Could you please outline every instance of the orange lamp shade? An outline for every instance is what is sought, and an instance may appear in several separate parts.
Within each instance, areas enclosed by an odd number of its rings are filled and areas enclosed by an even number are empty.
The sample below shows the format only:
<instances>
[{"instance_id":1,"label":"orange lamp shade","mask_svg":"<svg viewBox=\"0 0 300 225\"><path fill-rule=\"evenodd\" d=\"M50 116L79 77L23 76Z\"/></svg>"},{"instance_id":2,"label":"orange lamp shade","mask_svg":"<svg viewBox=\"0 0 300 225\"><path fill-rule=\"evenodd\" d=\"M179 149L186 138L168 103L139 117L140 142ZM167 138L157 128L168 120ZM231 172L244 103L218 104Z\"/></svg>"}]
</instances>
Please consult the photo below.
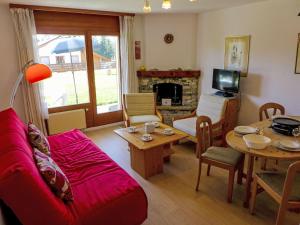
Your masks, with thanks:
<instances>
[{"instance_id":1,"label":"orange lamp shade","mask_svg":"<svg viewBox=\"0 0 300 225\"><path fill-rule=\"evenodd\" d=\"M25 76L26 80L30 83L34 83L45 79L51 77L52 73L51 69L46 65L42 64L32 64L26 69Z\"/></svg>"}]
</instances>

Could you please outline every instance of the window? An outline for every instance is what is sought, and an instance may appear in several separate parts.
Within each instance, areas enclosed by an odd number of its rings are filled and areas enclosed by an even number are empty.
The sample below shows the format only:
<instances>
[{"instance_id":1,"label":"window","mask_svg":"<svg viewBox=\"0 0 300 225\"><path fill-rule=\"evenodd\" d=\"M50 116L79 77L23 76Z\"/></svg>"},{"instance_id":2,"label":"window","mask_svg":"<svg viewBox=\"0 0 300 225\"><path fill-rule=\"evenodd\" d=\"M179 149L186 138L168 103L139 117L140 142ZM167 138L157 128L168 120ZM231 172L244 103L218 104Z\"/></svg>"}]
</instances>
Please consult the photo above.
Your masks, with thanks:
<instances>
[{"instance_id":1,"label":"window","mask_svg":"<svg viewBox=\"0 0 300 225\"><path fill-rule=\"evenodd\" d=\"M52 77L44 81L44 92L46 101L49 108L88 103L89 101L89 92L87 72L85 57L81 63L79 63L79 54L85 54L86 49L85 46L85 38L81 35L55 35L41 34L37 35L38 41L38 48L40 57L40 61L47 59L56 59L49 65L52 71ZM44 40L48 40L45 45Z\"/></svg>"},{"instance_id":2,"label":"window","mask_svg":"<svg viewBox=\"0 0 300 225\"><path fill-rule=\"evenodd\" d=\"M95 77L96 95L97 113L103 113L120 110L120 94L119 73L118 48L118 43L119 41L118 36L114 36L94 35L92 38L93 51L94 71Z\"/></svg>"},{"instance_id":3,"label":"window","mask_svg":"<svg viewBox=\"0 0 300 225\"><path fill-rule=\"evenodd\" d=\"M50 58L47 56L41 56L40 59L40 63L49 65L50 63Z\"/></svg>"},{"instance_id":4,"label":"window","mask_svg":"<svg viewBox=\"0 0 300 225\"><path fill-rule=\"evenodd\" d=\"M36 10L34 13L39 42L39 57L49 57L50 65L53 72L53 76L45 81L45 98L49 108L49 113L78 109L85 109L86 113L86 119L88 127L98 125L102 125L117 122L122 120L123 114L121 109L119 54L119 16L114 14L112 15L102 15L75 13L44 11Z\"/></svg>"}]
</instances>

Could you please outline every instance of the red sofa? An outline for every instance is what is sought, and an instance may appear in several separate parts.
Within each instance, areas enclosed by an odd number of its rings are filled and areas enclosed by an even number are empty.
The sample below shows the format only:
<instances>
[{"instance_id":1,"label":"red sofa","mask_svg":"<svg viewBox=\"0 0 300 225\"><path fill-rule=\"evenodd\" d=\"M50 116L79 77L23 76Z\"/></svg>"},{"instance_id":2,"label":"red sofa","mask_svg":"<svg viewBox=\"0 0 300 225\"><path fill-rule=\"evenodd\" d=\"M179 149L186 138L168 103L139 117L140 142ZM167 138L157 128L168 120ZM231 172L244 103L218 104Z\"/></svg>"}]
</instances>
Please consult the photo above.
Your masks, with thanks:
<instances>
[{"instance_id":1,"label":"red sofa","mask_svg":"<svg viewBox=\"0 0 300 225\"><path fill-rule=\"evenodd\" d=\"M82 133L78 129L61 134L49 137L52 157L64 172L70 181L74 197L74 202L66 204L54 195L44 181L39 173L33 160L32 149L27 139L27 127L18 117L12 108L4 111L0 112L0 198L7 206L11 208L23 225L128 225L137 225L142 223L147 217L147 199L143 190L133 178L132 178L103 152L89 139Z\"/></svg>"}]
</instances>

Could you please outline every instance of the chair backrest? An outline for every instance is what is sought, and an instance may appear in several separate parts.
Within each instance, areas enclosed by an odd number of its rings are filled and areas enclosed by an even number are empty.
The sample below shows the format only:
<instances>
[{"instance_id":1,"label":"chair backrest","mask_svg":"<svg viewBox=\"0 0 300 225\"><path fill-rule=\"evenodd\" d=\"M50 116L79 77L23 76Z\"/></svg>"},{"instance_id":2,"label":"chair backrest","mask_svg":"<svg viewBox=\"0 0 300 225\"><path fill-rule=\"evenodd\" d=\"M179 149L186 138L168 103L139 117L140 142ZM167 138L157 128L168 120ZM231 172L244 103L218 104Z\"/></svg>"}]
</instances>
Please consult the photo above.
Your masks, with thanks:
<instances>
[{"instance_id":1,"label":"chair backrest","mask_svg":"<svg viewBox=\"0 0 300 225\"><path fill-rule=\"evenodd\" d=\"M296 176L299 176L300 168L300 161L296 161L289 166L286 177L284 184L283 190L282 193L282 197L283 201L288 201L288 198L290 194L292 191L294 183ZM299 183L298 186L294 186L298 189L296 189L298 192L299 194ZM300 200L298 201L299 203L300 201Z\"/></svg>"},{"instance_id":2,"label":"chair backrest","mask_svg":"<svg viewBox=\"0 0 300 225\"><path fill-rule=\"evenodd\" d=\"M154 115L155 113L155 105L156 103L155 98L155 94L153 93L133 93L131 94L124 94L124 100L123 98L124 104L123 102L126 111L127 111L128 116L143 115Z\"/></svg>"},{"instance_id":3,"label":"chair backrest","mask_svg":"<svg viewBox=\"0 0 300 225\"><path fill-rule=\"evenodd\" d=\"M272 111L272 116L276 115L279 110L280 115L284 115L285 113L285 108L281 105L277 103L270 102L263 105L259 108L259 118L261 122L264 118L263 116L264 114L267 120L268 118L269 120L270 116L269 112Z\"/></svg>"},{"instance_id":4,"label":"chair backrest","mask_svg":"<svg viewBox=\"0 0 300 225\"><path fill-rule=\"evenodd\" d=\"M213 142L213 132L212 123L211 119L207 116L201 116L197 118L196 129L196 135L198 140L197 143L197 155L200 156L201 156L201 154L205 152L208 147L212 146Z\"/></svg>"},{"instance_id":5,"label":"chair backrest","mask_svg":"<svg viewBox=\"0 0 300 225\"><path fill-rule=\"evenodd\" d=\"M212 123L215 123L219 121L224 117L226 108L228 101L226 98L217 96L203 94L203 95L200 96L198 106L196 111L196 115L198 116L202 116L203 115L207 116L211 119Z\"/></svg>"}]
</instances>

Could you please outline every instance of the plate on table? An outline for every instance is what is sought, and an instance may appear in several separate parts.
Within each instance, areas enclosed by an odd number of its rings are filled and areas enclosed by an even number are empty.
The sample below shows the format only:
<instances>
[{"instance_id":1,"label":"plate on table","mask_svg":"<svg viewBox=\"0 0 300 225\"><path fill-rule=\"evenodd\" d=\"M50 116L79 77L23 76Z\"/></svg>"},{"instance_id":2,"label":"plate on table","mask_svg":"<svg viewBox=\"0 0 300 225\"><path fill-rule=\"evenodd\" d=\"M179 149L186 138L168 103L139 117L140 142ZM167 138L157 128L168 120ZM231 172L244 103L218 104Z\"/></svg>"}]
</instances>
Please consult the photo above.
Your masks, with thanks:
<instances>
[{"instance_id":1,"label":"plate on table","mask_svg":"<svg viewBox=\"0 0 300 225\"><path fill-rule=\"evenodd\" d=\"M147 138L141 137L141 140L145 142L149 142L153 140L153 137Z\"/></svg>"},{"instance_id":2,"label":"plate on table","mask_svg":"<svg viewBox=\"0 0 300 225\"><path fill-rule=\"evenodd\" d=\"M163 131L163 134L167 136L170 136L175 134L175 132L174 131L168 132Z\"/></svg>"},{"instance_id":3,"label":"plate on table","mask_svg":"<svg viewBox=\"0 0 300 225\"><path fill-rule=\"evenodd\" d=\"M254 134L258 132L258 129L250 126L238 126L234 128L234 131L239 134L243 135L250 134Z\"/></svg>"},{"instance_id":4,"label":"plate on table","mask_svg":"<svg viewBox=\"0 0 300 225\"><path fill-rule=\"evenodd\" d=\"M300 149L300 143L296 141L290 140L283 140L279 141L279 144L284 147L286 148L293 149Z\"/></svg>"},{"instance_id":5,"label":"plate on table","mask_svg":"<svg viewBox=\"0 0 300 225\"><path fill-rule=\"evenodd\" d=\"M129 133L136 133L137 132L137 128L134 126L130 127L128 127L127 130Z\"/></svg>"},{"instance_id":6,"label":"plate on table","mask_svg":"<svg viewBox=\"0 0 300 225\"><path fill-rule=\"evenodd\" d=\"M276 147L282 150L284 150L292 152L300 152L300 143L296 141L287 140L283 140L281 141L276 141L272 144ZM287 147L288 146L290 147Z\"/></svg>"},{"instance_id":7,"label":"plate on table","mask_svg":"<svg viewBox=\"0 0 300 225\"><path fill-rule=\"evenodd\" d=\"M152 123L155 127L156 128L160 127L160 126L159 122L152 122Z\"/></svg>"}]
</instances>

